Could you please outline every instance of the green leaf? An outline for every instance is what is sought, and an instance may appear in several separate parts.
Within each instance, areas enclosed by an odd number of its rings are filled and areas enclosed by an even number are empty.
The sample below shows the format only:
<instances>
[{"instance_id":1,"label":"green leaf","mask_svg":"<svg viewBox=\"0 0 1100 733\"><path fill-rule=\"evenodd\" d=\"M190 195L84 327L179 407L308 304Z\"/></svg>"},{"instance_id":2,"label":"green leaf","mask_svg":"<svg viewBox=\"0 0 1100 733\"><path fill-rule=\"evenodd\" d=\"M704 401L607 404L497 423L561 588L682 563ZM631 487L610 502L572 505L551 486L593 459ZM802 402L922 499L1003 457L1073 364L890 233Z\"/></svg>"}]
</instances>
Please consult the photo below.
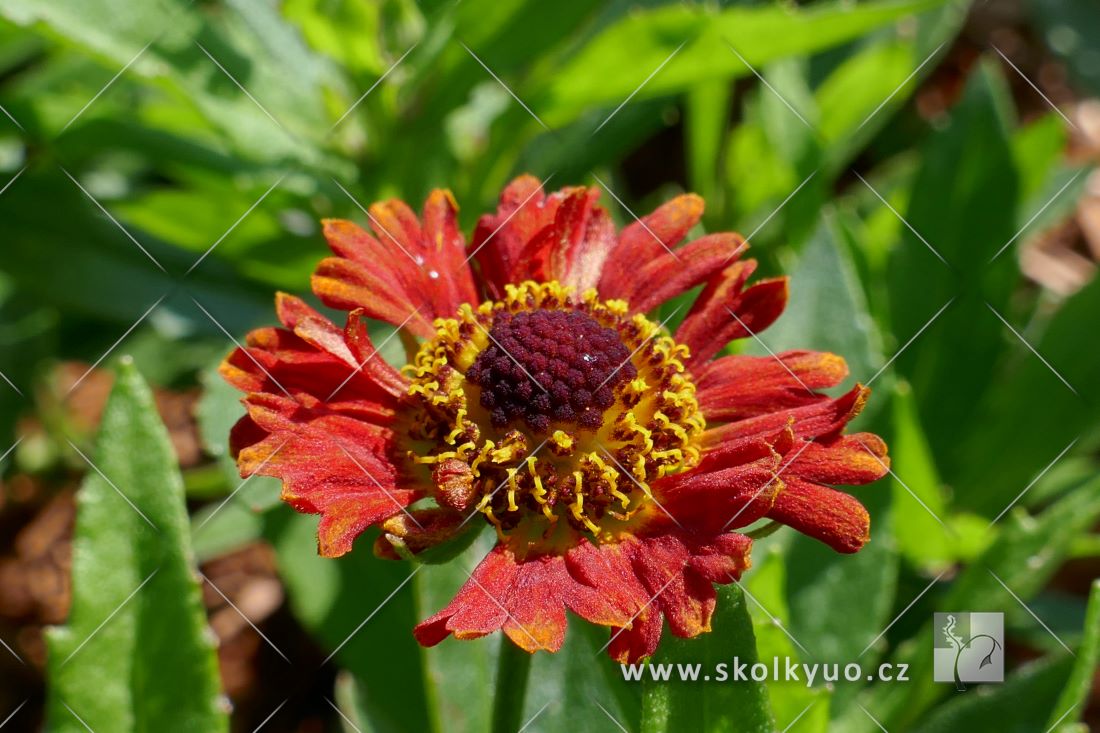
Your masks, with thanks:
<instances>
[{"instance_id":1,"label":"green leaf","mask_svg":"<svg viewBox=\"0 0 1100 733\"><path fill-rule=\"evenodd\" d=\"M166 431L158 417L151 393L134 367L124 362L103 416L93 465L79 493L73 560L73 602L67 624L48 632L48 717L52 731L120 730L140 732L171 731L202 733L229 730L220 688L213 638L206 622L190 544L182 483Z\"/></svg>"},{"instance_id":2,"label":"green leaf","mask_svg":"<svg viewBox=\"0 0 1100 733\"><path fill-rule=\"evenodd\" d=\"M991 728L1008 733L1030 733L1034 731L1050 731L1061 725L1068 725L1081 718L1097 666L1100 643L1100 581L1093 585L1085 627L1085 635L1074 657L1059 648L1057 652L1025 666L1007 678L1003 685L990 686L983 690L984 694L958 696L941 706L915 729L915 733L947 733L955 731Z\"/></svg>"},{"instance_id":3,"label":"green leaf","mask_svg":"<svg viewBox=\"0 0 1100 733\"><path fill-rule=\"evenodd\" d=\"M340 85L329 66L309 51L293 28L281 21L272 3L231 1L219 5L216 16L207 17L206 6L180 0L129 7L121 13L113 0L62 0L47 4L15 0L3 4L0 12L19 24L42 24L52 33L105 60L111 73L133 62L127 73L152 76L184 100L190 100L237 150L260 160L319 161L319 144L330 123L324 108L322 90ZM248 90L246 95L236 84Z\"/></svg>"},{"instance_id":4,"label":"green leaf","mask_svg":"<svg viewBox=\"0 0 1100 733\"><path fill-rule=\"evenodd\" d=\"M754 549L753 566L741 583L751 595L748 606L753 620L758 657L766 664L772 664L772 659L778 658L783 666L788 658L812 662L817 660L809 651L801 649L789 635L790 614L785 593L787 570L780 536L776 536L774 541L758 543ZM799 722L795 729L801 733L827 733L832 690L826 687L807 687L805 677L796 681L781 679L768 681L768 693L777 728L782 730Z\"/></svg>"},{"instance_id":5,"label":"green leaf","mask_svg":"<svg viewBox=\"0 0 1100 733\"><path fill-rule=\"evenodd\" d=\"M1016 210L1018 189L1017 177L1009 145L1009 100L1003 79L992 64L981 64L971 77L962 100L956 105L946 128L930 138L922 153L923 164L913 183L906 219L915 232L905 227L890 264L891 329L903 343L923 329L941 309L950 304L921 337L936 340L937 349L910 348L901 353L894 366L911 381L924 424L936 428L926 433L942 470L948 476L974 456L958 449L964 434L971 431L974 404L988 386L990 365L1004 349L1003 328L989 306L1003 312L1020 273L1009 252L989 262L1014 235L1014 220L1005 214Z\"/></svg>"},{"instance_id":6,"label":"green leaf","mask_svg":"<svg viewBox=\"0 0 1100 733\"><path fill-rule=\"evenodd\" d=\"M122 323L117 333L101 335L105 342L94 359L161 298L165 298L150 316L154 323L160 313L170 313L176 335L191 333L222 334L219 328L192 303L190 295L201 303L231 332L239 332L271 318L271 290L257 290L219 262L208 260L186 280L186 296L178 291L177 275L193 265L196 257L138 232L134 236L168 271L161 270L55 167L28 171L4 195L5 246L0 256L0 266L41 302L63 309L69 317L85 315ZM66 216L55 216L55 211L66 211Z\"/></svg>"},{"instance_id":7,"label":"green leaf","mask_svg":"<svg viewBox=\"0 0 1100 733\"><path fill-rule=\"evenodd\" d=\"M936 609L1010 608L1019 603L995 577L993 573L1025 603L1042 588L1065 559L1076 537L1100 518L1100 479L1096 479L1070 493L1034 519L1018 509L1001 520L1003 527L996 540L971 564L964 570L937 603ZM894 661L909 664L910 683L906 685L875 685L860 701L889 730L906 729L952 687L934 682L931 668L933 636L930 615L920 632L912 636L897 651ZM878 729L859 708L850 708L836 730L846 733L870 733Z\"/></svg>"},{"instance_id":8,"label":"green leaf","mask_svg":"<svg viewBox=\"0 0 1100 733\"><path fill-rule=\"evenodd\" d=\"M969 4L966 0L951 0L939 8L921 15L915 27L899 27L892 33L880 32L860 40L859 48L833 70L814 92L820 113L819 131L826 147L822 152L829 169L838 172L884 128L895 118L896 112L938 66L937 59L948 51L950 41L956 35L968 16Z\"/></svg>"},{"instance_id":9,"label":"green leaf","mask_svg":"<svg viewBox=\"0 0 1100 733\"><path fill-rule=\"evenodd\" d=\"M693 640L683 640L667 634L645 671L641 733L659 733L688 730L709 733L770 733L775 730L765 685L750 681L732 681L732 665L744 663L750 667L757 661L756 642L743 591L735 584L719 589L712 635ZM700 675L711 674L715 679L691 682L677 680L677 671L673 668L670 681L656 681L650 678L650 665L701 665ZM720 680L719 664L724 664L730 679Z\"/></svg>"},{"instance_id":10,"label":"green leaf","mask_svg":"<svg viewBox=\"0 0 1100 733\"><path fill-rule=\"evenodd\" d=\"M1058 725L1072 722L1081 719L1092 688L1095 672L1100 666L1100 580L1094 580L1090 592L1082 640L1076 652L1072 670L1062 687L1062 693L1051 711L1050 716L1045 729L1049 730Z\"/></svg>"},{"instance_id":11,"label":"green leaf","mask_svg":"<svg viewBox=\"0 0 1100 733\"><path fill-rule=\"evenodd\" d=\"M1057 658L1047 658L1031 663L1008 677L1003 684L985 686L980 694L968 694L958 695L936 709L914 729L912 733L951 733L968 730L995 730L1001 733L1034 733L1048 729L1044 725L1051 706L1068 675L1072 660L1067 654Z\"/></svg>"},{"instance_id":12,"label":"green leaf","mask_svg":"<svg viewBox=\"0 0 1100 733\"><path fill-rule=\"evenodd\" d=\"M935 0L905 2L877 2L854 6L842 3L826 3L799 10L776 6L738 7L722 10L677 4L631 13L602 31L554 73L545 91L535 97L533 105L552 126L576 110L599 104L616 105L637 91L636 100L681 91L708 80L748 76L752 73L746 63L757 68L777 59L806 54L842 43L880 26L942 4ZM665 62L664 66L641 88L642 81ZM729 49L731 44L744 61Z\"/></svg>"},{"instance_id":13,"label":"green leaf","mask_svg":"<svg viewBox=\"0 0 1100 733\"><path fill-rule=\"evenodd\" d=\"M867 303L849 254L856 235L831 212L826 212L821 223L808 242L797 263L790 271L791 291L788 307L778 321L760 336L762 340L773 353L791 349L814 349L836 353L847 361L853 379L864 382L873 376L882 360L878 334L867 311ZM748 352L763 355L769 353L762 344L752 343L747 348Z\"/></svg>"},{"instance_id":14,"label":"green leaf","mask_svg":"<svg viewBox=\"0 0 1100 733\"><path fill-rule=\"evenodd\" d=\"M1066 301L1047 323L1022 334L1043 359L1038 357L1008 331L1005 337L1012 340L1015 362L1005 376L995 384L976 414L983 429L967 436L964 453L986 459L966 461L959 469L959 485L968 488L959 497L960 502L996 515L1074 440L1095 429L1099 422L1094 406L1100 394L1100 353L1082 346L1082 335L1094 330L1096 312L1100 312L1100 280L1094 280ZM1063 383L1062 378L1072 386L1073 391Z\"/></svg>"},{"instance_id":15,"label":"green leaf","mask_svg":"<svg viewBox=\"0 0 1100 733\"><path fill-rule=\"evenodd\" d=\"M429 731L429 713L419 648L411 633L416 622L412 586L413 569L406 563L378 559L370 552L375 532L361 536L354 551L336 560L317 556L316 518L297 514L286 506L265 514L265 534L275 547L279 572L295 615L336 658L342 666L352 672L361 683L361 705L372 732L393 733L408 730Z\"/></svg>"},{"instance_id":16,"label":"green leaf","mask_svg":"<svg viewBox=\"0 0 1100 733\"><path fill-rule=\"evenodd\" d=\"M900 553L917 567L938 572L955 558L953 534L941 523L949 521L943 489L930 449L918 419L916 400L907 383L902 382L897 385L892 401L892 430L889 442L891 461L905 476L890 476L893 497L891 515L894 536Z\"/></svg>"},{"instance_id":17,"label":"green leaf","mask_svg":"<svg viewBox=\"0 0 1100 733\"><path fill-rule=\"evenodd\" d=\"M496 636L472 640L446 639L437 646L423 650L425 684L432 704L430 712L434 731L462 730L471 733L480 733L490 730L494 678L500 641ZM492 546L496 537L483 532L471 547L449 563L441 565L423 565L414 581L417 600L417 620L426 618L448 604L461 586L469 580L469 575Z\"/></svg>"},{"instance_id":18,"label":"green leaf","mask_svg":"<svg viewBox=\"0 0 1100 733\"><path fill-rule=\"evenodd\" d=\"M729 83L723 80L699 84L690 90L686 98L685 131L688 170L691 189L703 196L707 203L707 213L721 210L718 185L720 172L721 150L726 131L731 89Z\"/></svg>"},{"instance_id":19,"label":"green leaf","mask_svg":"<svg viewBox=\"0 0 1100 733\"><path fill-rule=\"evenodd\" d=\"M530 682L524 713L519 725L532 721L527 731L553 732L567 730L573 733L600 733L619 730L619 725L631 731L639 730L640 720L641 685L624 681L620 665L609 658L604 648L609 640L609 630L575 617L571 617L564 646L555 654L537 653L532 661Z\"/></svg>"}]
</instances>

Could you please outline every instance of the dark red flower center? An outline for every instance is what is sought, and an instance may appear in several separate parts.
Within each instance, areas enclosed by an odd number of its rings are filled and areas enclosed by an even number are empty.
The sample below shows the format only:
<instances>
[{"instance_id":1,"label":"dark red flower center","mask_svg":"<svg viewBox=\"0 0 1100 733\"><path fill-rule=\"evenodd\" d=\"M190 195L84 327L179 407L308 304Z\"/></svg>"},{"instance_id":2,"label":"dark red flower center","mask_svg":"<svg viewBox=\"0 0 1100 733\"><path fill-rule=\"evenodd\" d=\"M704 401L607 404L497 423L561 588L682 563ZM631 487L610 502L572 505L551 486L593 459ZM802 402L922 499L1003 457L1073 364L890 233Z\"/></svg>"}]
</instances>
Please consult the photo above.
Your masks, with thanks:
<instances>
[{"instance_id":1,"label":"dark red flower center","mask_svg":"<svg viewBox=\"0 0 1100 733\"><path fill-rule=\"evenodd\" d=\"M489 411L493 425L499 429L520 418L534 431L545 432L552 422L566 422L590 429L600 428L604 411L615 402L614 391L617 386L637 377L637 370L630 360L630 353L615 330L602 325L584 312L559 310L536 310L517 313L502 313L495 318L490 333L490 343L477 357L465 375L468 381L481 387L480 404Z\"/></svg>"}]
</instances>

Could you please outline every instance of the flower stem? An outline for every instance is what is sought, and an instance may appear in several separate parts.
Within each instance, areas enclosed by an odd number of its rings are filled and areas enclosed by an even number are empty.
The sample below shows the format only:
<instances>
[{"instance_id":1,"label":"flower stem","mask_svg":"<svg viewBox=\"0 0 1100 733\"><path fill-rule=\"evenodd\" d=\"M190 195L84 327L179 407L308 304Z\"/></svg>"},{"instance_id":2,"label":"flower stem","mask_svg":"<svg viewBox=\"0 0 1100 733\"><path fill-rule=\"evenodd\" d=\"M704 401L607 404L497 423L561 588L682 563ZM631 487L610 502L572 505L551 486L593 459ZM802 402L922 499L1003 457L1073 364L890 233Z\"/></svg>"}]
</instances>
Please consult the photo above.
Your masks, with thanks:
<instances>
[{"instance_id":1,"label":"flower stem","mask_svg":"<svg viewBox=\"0 0 1100 733\"><path fill-rule=\"evenodd\" d=\"M523 724L522 717L531 663L533 655L515 645L506 637L502 637L497 667L496 687L494 698L491 730L495 733L515 733Z\"/></svg>"}]
</instances>

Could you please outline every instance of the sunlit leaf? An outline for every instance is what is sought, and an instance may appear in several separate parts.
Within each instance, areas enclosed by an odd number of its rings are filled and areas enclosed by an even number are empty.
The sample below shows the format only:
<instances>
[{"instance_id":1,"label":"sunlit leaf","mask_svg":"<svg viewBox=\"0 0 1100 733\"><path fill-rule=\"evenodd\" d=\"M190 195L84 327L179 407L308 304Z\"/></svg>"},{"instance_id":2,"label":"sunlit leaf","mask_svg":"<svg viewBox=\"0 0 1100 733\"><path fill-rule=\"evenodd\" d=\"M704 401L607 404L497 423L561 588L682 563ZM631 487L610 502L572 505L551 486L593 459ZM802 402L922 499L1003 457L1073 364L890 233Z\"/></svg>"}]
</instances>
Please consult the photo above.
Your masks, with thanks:
<instances>
[{"instance_id":1,"label":"sunlit leaf","mask_svg":"<svg viewBox=\"0 0 1100 733\"><path fill-rule=\"evenodd\" d=\"M183 487L166 430L158 418L150 391L136 370L125 363L118 371L117 382L103 416L98 445L79 495L73 562L73 604L67 624L49 631L49 728L55 731L118 730L147 732L171 730L204 733L228 730L227 705L222 699L212 633L208 630L189 539Z\"/></svg>"}]
</instances>

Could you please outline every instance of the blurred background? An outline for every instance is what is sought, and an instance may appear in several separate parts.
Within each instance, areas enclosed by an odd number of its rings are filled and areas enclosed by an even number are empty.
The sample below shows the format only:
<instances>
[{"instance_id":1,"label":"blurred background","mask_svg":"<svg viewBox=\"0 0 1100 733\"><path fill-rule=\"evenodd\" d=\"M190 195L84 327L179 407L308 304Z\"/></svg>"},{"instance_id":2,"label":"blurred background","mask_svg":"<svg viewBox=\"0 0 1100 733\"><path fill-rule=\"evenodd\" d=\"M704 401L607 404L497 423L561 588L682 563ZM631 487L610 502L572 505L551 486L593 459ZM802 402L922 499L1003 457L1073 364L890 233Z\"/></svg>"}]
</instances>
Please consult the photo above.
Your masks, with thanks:
<instances>
[{"instance_id":1,"label":"blurred background","mask_svg":"<svg viewBox=\"0 0 1100 733\"><path fill-rule=\"evenodd\" d=\"M74 495L85 474L116 360L127 354L152 384L182 470L207 611L234 731L486 730L496 638L418 651L410 627L466 580L462 568L429 567L408 584L408 567L371 558L368 539L337 562L315 557L314 521L277 504L278 485L260 478L241 486L224 443L240 406L213 369L248 329L273 322L274 291L308 294L309 273L326 250L317 221L325 216L365 221L369 202L396 196L416 207L435 186L453 190L467 234L512 175L530 171L552 188L585 182L605 189L602 202L622 225L686 189L706 197L705 230L737 229L749 238L763 273L793 276L789 312L745 351L814 348L839 352L874 393L861 425L887 437L895 473L859 493L873 515L873 542L859 555L843 558L783 531L759 542L745 583L762 656L911 661L913 682L906 685L768 686L777 727L794 731L1074 730L1075 720L1100 725L1095 664L1100 621L1085 624L1088 586L1100 573L1100 484L1095 480L1100 430L1100 286L1094 277L1100 240L1100 10L1092 0L1029 0L724 3L351 0L3 0L0 9L0 637L0 728L40 730L49 683L44 628L65 622L70 605ZM534 730L640 730L638 685L626 686L589 631L577 627L562 655L537 658L527 702ZM961 697L928 673L933 610L1005 611L1010 683ZM385 357L404 363L398 338ZM684 646L686 660L710 643Z\"/></svg>"}]
</instances>

